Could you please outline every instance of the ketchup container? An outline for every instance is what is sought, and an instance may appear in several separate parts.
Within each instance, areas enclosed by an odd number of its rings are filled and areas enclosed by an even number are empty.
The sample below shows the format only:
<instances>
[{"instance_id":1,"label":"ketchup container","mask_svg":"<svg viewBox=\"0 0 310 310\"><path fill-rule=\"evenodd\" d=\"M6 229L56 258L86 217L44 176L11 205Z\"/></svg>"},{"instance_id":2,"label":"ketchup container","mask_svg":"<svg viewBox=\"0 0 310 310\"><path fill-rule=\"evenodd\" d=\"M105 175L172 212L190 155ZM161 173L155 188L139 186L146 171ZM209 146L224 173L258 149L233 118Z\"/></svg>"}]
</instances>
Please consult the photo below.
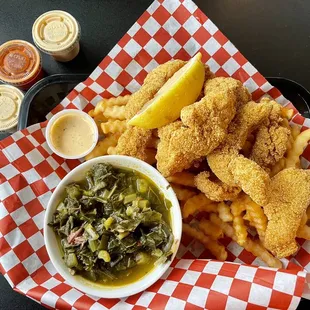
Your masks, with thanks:
<instances>
[{"instance_id":1,"label":"ketchup container","mask_svg":"<svg viewBox=\"0 0 310 310\"><path fill-rule=\"evenodd\" d=\"M13 41L8 41L0 46L0 80L5 83L9 84L24 90L28 89L35 83L43 77L41 57L38 50L31 44L25 41L21 40L11 40Z\"/></svg>"}]
</instances>

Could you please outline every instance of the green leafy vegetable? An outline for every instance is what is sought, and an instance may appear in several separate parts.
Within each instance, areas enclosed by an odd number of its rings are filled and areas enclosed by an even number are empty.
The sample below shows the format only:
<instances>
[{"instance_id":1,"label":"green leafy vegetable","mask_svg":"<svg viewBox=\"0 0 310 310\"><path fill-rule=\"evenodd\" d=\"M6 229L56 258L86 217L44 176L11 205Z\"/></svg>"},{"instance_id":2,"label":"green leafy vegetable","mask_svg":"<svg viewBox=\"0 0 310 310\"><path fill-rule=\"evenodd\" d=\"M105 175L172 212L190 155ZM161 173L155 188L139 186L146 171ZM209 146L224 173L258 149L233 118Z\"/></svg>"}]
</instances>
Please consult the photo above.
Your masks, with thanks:
<instances>
[{"instance_id":1,"label":"green leafy vegetable","mask_svg":"<svg viewBox=\"0 0 310 310\"><path fill-rule=\"evenodd\" d=\"M174 240L169 224L169 210L170 202L165 199L156 186L144 177L135 172L115 168L107 164L96 164L86 174L84 183L79 184L75 183L66 187L65 198L59 203L50 225L61 239L60 243L64 253L64 260L71 274L80 275L93 281L100 281L110 284L127 277L131 278L144 275L143 270L149 270L156 264L165 262L172 254L171 250Z\"/></svg>"}]
</instances>

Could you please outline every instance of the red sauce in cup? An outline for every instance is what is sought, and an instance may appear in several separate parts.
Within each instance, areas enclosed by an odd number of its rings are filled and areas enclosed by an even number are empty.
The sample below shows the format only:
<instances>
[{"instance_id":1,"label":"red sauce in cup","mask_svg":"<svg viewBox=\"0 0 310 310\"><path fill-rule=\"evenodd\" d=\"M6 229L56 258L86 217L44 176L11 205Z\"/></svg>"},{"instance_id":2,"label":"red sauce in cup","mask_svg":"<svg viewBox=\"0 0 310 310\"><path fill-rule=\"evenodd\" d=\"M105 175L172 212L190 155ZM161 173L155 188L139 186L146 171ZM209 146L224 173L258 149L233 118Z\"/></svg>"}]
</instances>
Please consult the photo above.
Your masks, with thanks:
<instances>
[{"instance_id":1,"label":"red sauce in cup","mask_svg":"<svg viewBox=\"0 0 310 310\"><path fill-rule=\"evenodd\" d=\"M31 44L25 41L21 40L13 40L5 43L0 46L0 80L5 83L10 84L24 90L28 89L35 83L43 77L43 73L41 61L41 57L37 49Z\"/></svg>"}]
</instances>

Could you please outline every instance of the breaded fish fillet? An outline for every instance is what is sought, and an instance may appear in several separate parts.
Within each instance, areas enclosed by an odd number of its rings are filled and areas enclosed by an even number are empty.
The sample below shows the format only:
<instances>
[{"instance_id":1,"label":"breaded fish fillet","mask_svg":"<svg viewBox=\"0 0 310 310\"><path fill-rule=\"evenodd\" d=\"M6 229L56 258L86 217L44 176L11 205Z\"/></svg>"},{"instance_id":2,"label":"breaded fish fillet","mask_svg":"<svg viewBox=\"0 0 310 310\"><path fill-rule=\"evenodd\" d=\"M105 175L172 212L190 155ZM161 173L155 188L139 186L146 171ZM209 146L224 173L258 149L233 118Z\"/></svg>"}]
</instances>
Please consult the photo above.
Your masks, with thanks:
<instances>
[{"instance_id":1,"label":"breaded fish fillet","mask_svg":"<svg viewBox=\"0 0 310 310\"><path fill-rule=\"evenodd\" d=\"M268 197L267 192L269 188L270 182L270 178L267 172L262 169L258 164L251 160L246 158L241 155L234 157L229 164L228 169L233 175L235 184L241 187L244 192L250 196L253 201L260 205L265 205L268 201Z\"/></svg>"},{"instance_id":2,"label":"breaded fish fillet","mask_svg":"<svg viewBox=\"0 0 310 310\"><path fill-rule=\"evenodd\" d=\"M152 138L152 130L149 130L133 126L129 126L119 139L116 148L116 153L122 155L126 155L135 157L142 160L147 161L147 155L146 150L148 145Z\"/></svg>"},{"instance_id":3,"label":"breaded fish fillet","mask_svg":"<svg viewBox=\"0 0 310 310\"><path fill-rule=\"evenodd\" d=\"M161 140L159 144L157 153L158 169L165 177L181 171L190 167L192 162L208 154L212 151L222 142L226 135L228 126L235 115L237 102L240 100L240 93L248 93L240 82L235 84L233 78L213 78L205 83L206 95L199 101L182 109L181 114L181 122L177 121L175 125L170 124L164 127L159 130L159 136ZM216 92L212 87L208 87L209 83L215 83L216 87ZM219 79L223 85L222 89L216 81ZM249 97L245 96L246 100Z\"/></svg>"},{"instance_id":4,"label":"breaded fish fillet","mask_svg":"<svg viewBox=\"0 0 310 310\"><path fill-rule=\"evenodd\" d=\"M264 244L266 248L279 258L286 257L293 254L297 251L298 246L295 240L297 231L300 225L302 217L305 213L310 202L310 171L294 168L290 168L281 171L271 179L269 191L269 203L264 206L264 212L268 218L267 231L266 229Z\"/></svg>"},{"instance_id":5,"label":"breaded fish fillet","mask_svg":"<svg viewBox=\"0 0 310 310\"><path fill-rule=\"evenodd\" d=\"M206 171L199 173L195 178L195 184L198 189L202 192L210 199L214 201L218 201L233 200L237 197L241 190L239 187L232 187L224 183L219 180L211 180L210 177L210 173L207 171Z\"/></svg>"},{"instance_id":6,"label":"breaded fish fillet","mask_svg":"<svg viewBox=\"0 0 310 310\"><path fill-rule=\"evenodd\" d=\"M228 167L232 159L236 157L243 146L249 134L266 121L272 109L272 103L264 102L258 104L252 101L251 101L239 108L239 110L235 118L230 124L228 128L228 133L220 146L207 156L209 165L213 173L223 182L231 186L236 186L233 175L232 174Z\"/></svg>"},{"instance_id":7,"label":"breaded fish fillet","mask_svg":"<svg viewBox=\"0 0 310 310\"><path fill-rule=\"evenodd\" d=\"M268 102L272 104L272 110L266 122L259 127L256 133L256 138L249 158L253 160L257 163L262 167L268 171L271 167L275 165L284 155L287 150L288 145L291 132L287 127L283 125L282 108L279 104L272 100L268 98L264 98L261 102Z\"/></svg>"}]
</instances>

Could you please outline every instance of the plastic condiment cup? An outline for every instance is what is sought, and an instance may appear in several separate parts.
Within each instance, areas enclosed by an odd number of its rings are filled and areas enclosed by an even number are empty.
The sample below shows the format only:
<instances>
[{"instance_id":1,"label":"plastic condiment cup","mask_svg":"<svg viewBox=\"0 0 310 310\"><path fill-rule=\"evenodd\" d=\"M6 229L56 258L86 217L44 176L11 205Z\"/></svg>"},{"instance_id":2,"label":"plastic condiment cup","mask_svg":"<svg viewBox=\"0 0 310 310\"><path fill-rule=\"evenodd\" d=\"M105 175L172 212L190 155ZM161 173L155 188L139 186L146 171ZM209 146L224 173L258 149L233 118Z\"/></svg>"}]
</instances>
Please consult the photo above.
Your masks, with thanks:
<instances>
[{"instance_id":1,"label":"plastic condiment cup","mask_svg":"<svg viewBox=\"0 0 310 310\"><path fill-rule=\"evenodd\" d=\"M0 85L0 131L8 130L16 126L18 122L19 111L24 95L20 90L15 87L8 85Z\"/></svg>"},{"instance_id":2,"label":"plastic condiment cup","mask_svg":"<svg viewBox=\"0 0 310 310\"><path fill-rule=\"evenodd\" d=\"M67 174L56 187L50 199L45 213L44 222L44 238L47 251L51 261L60 275L74 287L88 294L104 298L121 298L136 294L145 290L157 281L168 269L175 257L179 246L182 234L182 218L179 203L173 190L166 179L153 167L147 163L133 157L118 155L111 155L98 157L85 162L78 166ZM164 263L156 265L153 269L144 276L134 282L121 286L107 286L89 281L79 276L75 276L70 273L63 259L63 254L59 245L59 242L53 229L47 224L52 221L53 215L59 203L63 198L64 191L67 185L85 180L85 173L97 163L107 163L119 168L131 169L137 171L150 179L156 184L163 194L171 203L170 213L171 223L171 227L175 241L172 248L172 257Z\"/></svg>"},{"instance_id":3,"label":"plastic condiment cup","mask_svg":"<svg viewBox=\"0 0 310 310\"><path fill-rule=\"evenodd\" d=\"M64 11L58 10L54 10L45 13L38 17L34 23L32 29L33 40L36 46L42 51L52 56L56 61L65 62L72 60L78 55L80 48L79 42L80 36L80 27L76 19L70 14Z\"/></svg>"},{"instance_id":4,"label":"plastic condiment cup","mask_svg":"<svg viewBox=\"0 0 310 310\"><path fill-rule=\"evenodd\" d=\"M82 158L89 154L95 147L98 141L99 134L98 132L98 128L94 120L86 113L82 111L74 109L66 109L54 115L49 121L46 128L46 140L48 145L53 152L59 156L66 159L77 159ZM66 154L64 154L59 150L55 147L52 141L52 136L51 136L54 124L57 120L66 115L72 115L72 114L84 119L85 120L89 123L91 131L92 129L93 131L93 140L91 145L89 149L88 149L84 152L75 156L70 156ZM67 142L70 143L70 141Z\"/></svg>"},{"instance_id":5,"label":"plastic condiment cup","mask_svg":"<svg viewBox=\"0 0 310 310\"><path fill-rule=\"evenodd\" d=\"M6 83L20 88L25 90L30 88L33 84L43 77L43 74L41 62L41 57L38 50L31 44L25 41L21 40L12 40L6 42L0 46L0 80Z\"/></svg>"}]
</instances>

